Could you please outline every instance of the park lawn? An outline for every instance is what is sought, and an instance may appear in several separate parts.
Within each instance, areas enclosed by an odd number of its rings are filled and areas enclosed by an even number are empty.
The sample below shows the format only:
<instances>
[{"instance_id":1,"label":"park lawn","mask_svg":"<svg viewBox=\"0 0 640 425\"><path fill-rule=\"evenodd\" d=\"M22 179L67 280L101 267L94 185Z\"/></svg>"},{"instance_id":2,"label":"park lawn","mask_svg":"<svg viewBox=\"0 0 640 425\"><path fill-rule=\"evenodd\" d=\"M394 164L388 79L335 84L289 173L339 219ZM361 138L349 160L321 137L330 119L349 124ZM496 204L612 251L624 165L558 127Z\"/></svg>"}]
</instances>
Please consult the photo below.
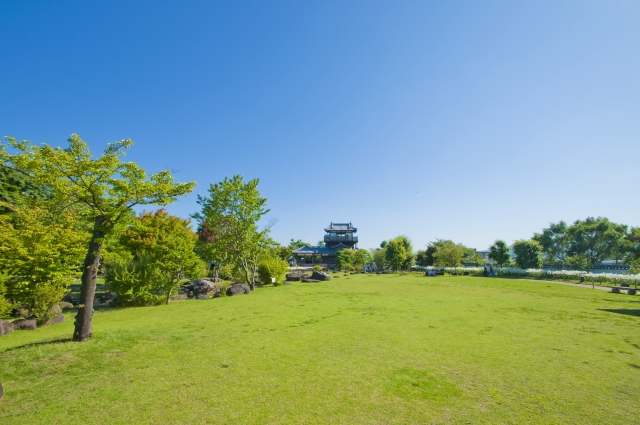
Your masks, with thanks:
<instances>
[{"instance_id":1,"label":"park lawn","mask_svg":"<svg viewBox=\"0 0 640 425\"><path fill-rule=\"evenodd\" d=\"M84 343L71 343L72 317L62 324L33 331L17 331L0 338L0 380L5 387L5 397L0 402L0 424L67 424L79 423L142 424L148 423L291 424L316 423L347 424L467 423L506 424L542 423L591 424L639 424L640 366L640 297L543 282L472 277L428 277L411 275L354 275L320 283L296 283L292 286L259 288L250 295L198 301L177 301L168 306L105 310L94 313L94 339Z\"/></svg>"}]
</instances>

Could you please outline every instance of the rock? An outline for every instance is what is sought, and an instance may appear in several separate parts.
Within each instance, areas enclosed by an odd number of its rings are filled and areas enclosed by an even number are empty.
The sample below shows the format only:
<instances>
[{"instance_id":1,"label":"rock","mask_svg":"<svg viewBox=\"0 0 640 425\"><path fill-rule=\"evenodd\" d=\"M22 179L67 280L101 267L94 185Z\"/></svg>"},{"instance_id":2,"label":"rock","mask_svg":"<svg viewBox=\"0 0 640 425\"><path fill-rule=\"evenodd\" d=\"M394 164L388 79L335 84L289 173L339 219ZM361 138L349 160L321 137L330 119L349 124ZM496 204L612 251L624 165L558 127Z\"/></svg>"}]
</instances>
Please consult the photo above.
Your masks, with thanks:
<instances>
[{"instance_id":1,"label":"rock","mask_svg":"<svg viewBox=\"0 0 640 425\"><path fill-rule=\"evenodd\" d=\"M185 294L176 294L178 295L173 295L171 298L171 300L185 300L187 299L187 295Z\"/></svg>"},{"instance_id":2,"label":"rock","mask_svg":"<svg viewBox=\"0 0 640 425\"><path fill-rule=\"evenodd\" d=\"M3 397L3 388L1 382L0 384L0 399L4 398Z\"/></svg>"},{"instance_id":3,"label":"rock","mask_svg":"<svg viewBox=\"0 0 640 425\"><path fill-rule=\"evenodd\" d=\"M60 311L60 313L51 319L47 324L48 325L52 325L64 322L64 317L62 313Z\"/></svg>"},{"instance_id":4,"label":"rock","mask_svg":"<svg viewBox=\"0 0 640 425\"><path fill-rule=\"evenodd\" d=\"M294 271L286 275L286 279L289 281L300 281L304 279L309 277L308 273L304 271Z\"/></svg>"},{"instance_id":5,"label":"rock","mask_svg":"<svg viewBox=\"0 0 640 425\"><path fill-rule=\"evenodd\" d=\"M187 291L186 292L186 297L190 299L194 297L194 295L193 291L189 290Z\"/></svg>"},{"instance_id":6,"label":"rock","mask_svg":"<svg viewBox=\"0 0 640 425\"><path fill-rule=\"evenodd\" d=\"M207 280L201 279L203 280L193 280L186 282L182 285L187 293L191 292L193 297L198 297L198 295L211 295L216 292L220 292L220 285L215 284Z\"/></svg>"},{"instance_id":7,"label":"rock","mask_svg":"<svg viewBox=\"0 0 640 425\"><path fill-rule=\"evenodd\" d=\"M0 320L0 336L5 335L12 332L14 330L13 325L12 323L6 320Z\"/></svg>"},{"instance_id":8,"label":"rock","mask_svg":"<svg viewBox=\"0 0 640 425\"><path fill-rule=\"evenodd\" d=\"M50 325L63 322L64 320L60 306L56 304L47 311L46 315L37 319L36 322L38 326L43 326Z\"/></svg>"},{"instance_id":9,"label":"rock","mask_svg":"<svg viewBox=\"0 0 640 425\"><path fill-rule=\"evenodd\" d=\"M62 301L65 302L69 303L74 304L74 299L71 293L67 293L63 298Z\"/></svg>"},{"instance_id":10,"label":"rock","mask_svg":"<svg viewBox=\"0 0 640 425\"><path fill-rule=\"evenodd\" d=\"M320 282L320 280L314 279L303 279L302 282L313 283Z\"/></svg>"},{"instance_id":11,"label":"rock","mask_svg":"<svg viewBox=\"0 0 640 425\"><path fill-rule=\"evenodd\" d=\"M218 278L206 277L208 278L204 278L201 280L205 280L213 283L222 282L223 282L223 279L219 278Z\"/></svg>"},{"instance_id":12,"label":"rock","mask_svg":"<svg viewBox=\"0 0 640 425\"><path fill-rule=\"evenodd\" d=\"M198 294L196 298L199 300L209 299L212 297L206 294Z\"/></svg>"},{"instance_id":13,"label":"rock","mask_svg":"<svg viewBox=\"0 0 640 425\"><path fill-rule=\"evenodd\" d=\"M102 293L96 294L96 295L94 299L94 305L104 305L104 306L108 305L117 297L117 293L115 292L104 292L106 293Z\"/></svg>"},{"instance_id":14,"label":"rock","mask_svg":"<svg viewBox=\"0 0 640 425\"><path fill-rule=\"evenodd\" d=\"M286 281L282 284L285 285L291 285L294 283L292 282Z\"/></svg>"},{"instance_id":15,"label":"rock","mask_svg":"<svg viewBox=\"0 0 640 425\"><path fill-rule=\"evenodd\" d=\"M636 295L636 289L630 288L627 291L628 295Z\"/></svg>"},{"instance_id":16,"label":"rock","mask_svg":"<svg viewBox=\"0 0 640 425\"><path fill-rule=\"evenodd\" d=\"M31 317L29 318L16 320L12 324L14 330L35 330L37 327L36 321L35 317Z\"/></svg>"},{"instance_id":17,"label":"rock","mask_svg":"<svg viewBox=\"0 0 640 425\"><path fill-rule=\"evenodd\" d=\"M12 317L18 318L19 317L26 317L28 314L28 310L25 309L20 307L19 307L12 309Z\"/></svg>"},{"instance_id":18,"label":"rock","mask_svg":"<svg viewBox=\"0 0 640 425\"><path fill-rule=\"evenodd\" d=\"M340 278L340 276L338 275L334 275L333 278Z\"/></svg>"},{"instance_id":19,"label":"rock","mask_svg":"<svg viewBox=\"0 0 640 425\"><path fill-rule=\"evenodd\" d=\"M625 283L621 283L620 286L623 287L627 288L630 287L629 283L623 282Z\"/></svg>"},{"instance_id":20,"label":"rock","mask_svg":"<svg viewBox=\"0 0 640 425\"><path fill-rule=\"evenodd\" d=\"M612 293L620 293L620 289L617 287L612 287L611 290Z\"/></svg>"},{"instance_id":21,"label":"rock","mask_svg":"<svg viewBox=\"0 0 640 425\"><path fill-rule=\"evenodd\" d=\"M249 294L250 292L250 288L248 285L244 284L236 284L231 286L227 289L226 294L228 296L240 295L245 294Z\"/></svg>"},{"instance_id":22,"label":"rock","mask_svg":"<svg viewBox=\"0 0 640 425\"><path fill-rule=\"evenodd\" d=\"M321 271L314 271L311 276L310 279L312 279L320 281L327 281L331 279L331 277L328 273Z\"/></svg>"},{"instance_id":23,"label":"rock","mask_svg":"<svg viewBox=\"0 0 640 425\"><path fill-rule=\"evenodd\" d=\"M57 304L59 305L61 309L73 309L74 307L73 303L62 301Z\"/></svg>"}]
</instances>

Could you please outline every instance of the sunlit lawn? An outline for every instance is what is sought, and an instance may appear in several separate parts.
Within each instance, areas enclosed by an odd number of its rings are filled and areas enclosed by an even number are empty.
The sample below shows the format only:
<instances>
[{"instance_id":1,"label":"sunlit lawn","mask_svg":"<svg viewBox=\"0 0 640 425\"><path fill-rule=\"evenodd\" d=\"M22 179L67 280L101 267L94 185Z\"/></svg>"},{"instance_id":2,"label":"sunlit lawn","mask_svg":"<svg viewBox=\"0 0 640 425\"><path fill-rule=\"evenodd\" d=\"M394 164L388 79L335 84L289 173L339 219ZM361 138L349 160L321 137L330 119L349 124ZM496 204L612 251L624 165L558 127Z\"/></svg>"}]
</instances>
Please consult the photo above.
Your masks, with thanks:
<instances>
[{"instance_id":1,"label":"sunlit lawn","mask_svg":"<svg viewBox=\"0 0 640 425\"><path fill-rule=\"evenodd\" d=\"M401 424L412 423L512 423L622 424L639 423L640 373L640 297L541 282L473 277L426 277L414 275L356 275L319 283L302 283L276 288L260 288L250 295L198 301L178 301L169 306L98 311L94 314L94 339L85 343L71 343L72 317L63 324L31 331L17 331L0 339L0 379L6 390L0 405L0 424L129 423L237 423L258 424L281 423Z\"/></svg>"}]
</instances>

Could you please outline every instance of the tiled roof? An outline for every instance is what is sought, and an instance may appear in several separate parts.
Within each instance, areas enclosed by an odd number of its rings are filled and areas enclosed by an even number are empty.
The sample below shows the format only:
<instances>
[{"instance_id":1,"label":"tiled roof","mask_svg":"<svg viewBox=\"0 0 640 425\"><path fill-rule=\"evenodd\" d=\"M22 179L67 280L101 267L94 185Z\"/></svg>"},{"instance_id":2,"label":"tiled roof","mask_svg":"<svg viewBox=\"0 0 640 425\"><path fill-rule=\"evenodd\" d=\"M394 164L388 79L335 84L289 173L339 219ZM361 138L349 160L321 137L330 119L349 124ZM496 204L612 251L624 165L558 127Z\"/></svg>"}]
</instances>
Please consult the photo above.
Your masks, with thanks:
<instances>
[{"instance_id":1,"label":"tiled roof","mask_svg":"<svg viewBox=\"0 0 640 425\"><path fill-rule=\"evenodd\" d=\"M351 231L356 232L357 228L353 227L351 223L334 223L332 222L328 228L325 228L325 231L329 232L330 231Z\"/></svg>"}]
</instances>

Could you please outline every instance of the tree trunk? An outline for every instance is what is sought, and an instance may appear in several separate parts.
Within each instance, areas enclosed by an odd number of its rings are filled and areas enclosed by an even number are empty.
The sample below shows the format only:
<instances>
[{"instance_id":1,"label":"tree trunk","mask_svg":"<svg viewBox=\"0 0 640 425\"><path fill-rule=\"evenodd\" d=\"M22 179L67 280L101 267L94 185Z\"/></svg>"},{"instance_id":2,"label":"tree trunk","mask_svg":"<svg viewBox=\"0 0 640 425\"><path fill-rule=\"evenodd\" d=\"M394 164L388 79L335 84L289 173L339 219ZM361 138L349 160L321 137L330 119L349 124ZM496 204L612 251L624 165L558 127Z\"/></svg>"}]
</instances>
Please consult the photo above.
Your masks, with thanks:
<instances>
[{"instance_id":1,"label":"tree trunk","mask_svg":"<svg viewBox=\"0 0 640 425\"><path fill-rule=\"evenodd\" d=\"M166 305L169 305L170 303L170 299L172 291L173 290L169 290L167 293L166 301Z\"/></svg>"},{"instance_id":2,"label":"tree trunk","mask_svg":"<svg viewBox=\"0 0 640 425\"><path fill-rule=\"evenodd\" d=\"M89 245L89 249L85 258L81 281L80 298L78 310L75 321L75 330L73 336L73 341L84 341L92 337L92 325L93 305L96 286L97 273L98 269L101 251L105 234L106 217L102 216L98 216L95 220L93 232Z\"/></svg>"}]
</instances>

